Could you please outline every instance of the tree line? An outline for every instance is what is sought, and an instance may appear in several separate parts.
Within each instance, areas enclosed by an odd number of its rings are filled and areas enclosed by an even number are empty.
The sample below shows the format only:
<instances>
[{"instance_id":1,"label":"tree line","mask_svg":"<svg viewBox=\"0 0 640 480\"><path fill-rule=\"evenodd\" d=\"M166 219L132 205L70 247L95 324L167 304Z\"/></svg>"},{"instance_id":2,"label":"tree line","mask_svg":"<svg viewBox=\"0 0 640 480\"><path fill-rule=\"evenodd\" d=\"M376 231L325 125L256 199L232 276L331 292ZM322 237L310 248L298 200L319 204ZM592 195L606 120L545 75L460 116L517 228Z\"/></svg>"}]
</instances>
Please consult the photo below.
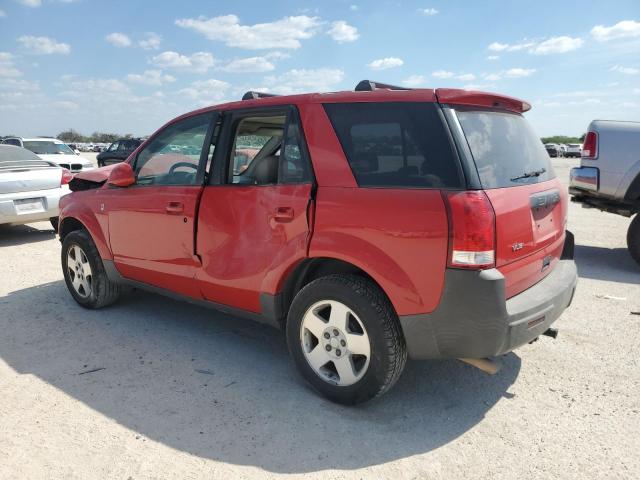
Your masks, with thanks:
<instances>
[{"instance_id":1,"label":"tree line","mask_svg":"<svg viewBox=\"0 0 640 480\"><path fill-rule=\"evenodd\" d=\"M133 138L131 133L123 135L113 133L97 132L97 131L88 136L82 134L73 129L69 129L58 134L56 138L66 143L111 143L122 138Z\"/></svg>"},{"instance_id":2,"label":"tree line","mask_svg":"<svg viewBox=\"0 0 640 480\"><path fill-rule=\"evenodd\" d=\"M571 143L583 143L586 134L583 134L579 137L573 137L557 135L556 136L544 137L541 138L542 143L568 144Z\"/></svg>"}]
</instances>

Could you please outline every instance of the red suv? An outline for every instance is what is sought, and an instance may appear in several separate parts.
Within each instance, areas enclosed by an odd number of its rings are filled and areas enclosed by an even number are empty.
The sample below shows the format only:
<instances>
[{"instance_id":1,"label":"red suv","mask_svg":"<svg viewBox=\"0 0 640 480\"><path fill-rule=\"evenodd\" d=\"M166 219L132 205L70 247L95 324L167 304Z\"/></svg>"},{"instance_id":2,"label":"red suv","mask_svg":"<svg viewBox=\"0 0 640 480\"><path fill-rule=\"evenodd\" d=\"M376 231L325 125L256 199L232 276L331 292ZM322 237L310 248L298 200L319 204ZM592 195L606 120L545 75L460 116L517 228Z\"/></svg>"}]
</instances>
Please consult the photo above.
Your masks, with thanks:
<instances>
[{"instance_id":1,"label":"red suv","mask_svg":"<svg viewBox=\"0 0 640 480\"><path fill-rule=\"evenodd\" d=\"M472 362L508 352L543 335L571 302L577 280L571 233L566 231L567 193L554 174L545 148L521 114L531 107L521 100L495 94L449 89L405 89L363 80L353 92L276 96L249 92L241 101L197 110L172 120L143 143L124 163L78 174L70 185L74 192L61 200L60 228L62 270L71 295L82 307L99 308L113 303L128 284L184 298L285 329L291 354L304 378L317 390L338 403L358 403L386 392L399 378L408 355L415 359L462 358Z\"/></svg>"}]
</instances>

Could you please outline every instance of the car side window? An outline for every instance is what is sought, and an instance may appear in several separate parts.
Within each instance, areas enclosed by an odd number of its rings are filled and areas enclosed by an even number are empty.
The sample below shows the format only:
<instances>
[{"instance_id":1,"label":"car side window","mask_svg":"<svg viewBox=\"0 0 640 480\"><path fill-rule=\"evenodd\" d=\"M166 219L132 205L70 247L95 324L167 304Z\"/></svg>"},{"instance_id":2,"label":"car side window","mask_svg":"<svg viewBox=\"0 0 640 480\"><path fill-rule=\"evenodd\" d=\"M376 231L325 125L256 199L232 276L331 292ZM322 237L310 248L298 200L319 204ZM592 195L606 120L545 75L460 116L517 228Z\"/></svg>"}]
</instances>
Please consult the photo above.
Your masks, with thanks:
<instances>
[{"instance_id":1,"label":"car side window","mask_svg":"<svg viewBox=\"0 0 640 480\"><path fill-rule=\"evenodd\" d=\"M254 185L266 185L309 182L311 178L310 168L303 148L300 127L296 118L291 111L286 111L244 117L235 121L234 132L229 159L228 182L233 184Z\"/></svg>"},{"instance_id":2,"label":"car side window","mask_svg":"<svg viewBox=\"0 0 640 480\"><path fill-rule=\"evenodd\" d=\"M212 117L210 113L191 117L177 122L169 126L157 135L151 141L137 156L134 169L136 176L136 185L195 185L198 181L198 173L201 154Z\"/></svg>"},{"instance_id":3,"label":"car side window","mask_svg":"<svg viewBox=\"0 0 640 480\"><path fill-rule=\"evenodd\" d=\"M117 150L119 146L119 142L115 142L111 144L107 150L108 151L110 152L115 151Z\"/></svg>"}]
</instances>

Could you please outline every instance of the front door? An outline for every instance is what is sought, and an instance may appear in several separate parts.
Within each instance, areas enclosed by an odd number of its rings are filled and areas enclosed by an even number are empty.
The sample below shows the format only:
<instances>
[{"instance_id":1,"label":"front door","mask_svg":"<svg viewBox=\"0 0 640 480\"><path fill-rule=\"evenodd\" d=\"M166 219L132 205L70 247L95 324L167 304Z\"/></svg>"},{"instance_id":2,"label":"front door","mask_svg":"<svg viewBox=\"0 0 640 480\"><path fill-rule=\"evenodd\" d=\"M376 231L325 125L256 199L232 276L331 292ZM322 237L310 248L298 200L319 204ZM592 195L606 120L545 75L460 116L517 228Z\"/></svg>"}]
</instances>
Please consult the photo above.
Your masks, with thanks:
<instances>
[{"instance_id":1,"label":"front door","mask_svg":"<svg viewBox=\"0 0 640 480\"><path fill-rule=\"evenodd\" d=\"M261 311L260 294L276 294L279 288L279 280L298 262L306 257L310 231L308 213L312 207L312 171L295 108L244 111L226 115L223 121L223 131L214 162L215 166L212 183L204 188L199 214L200 221L197 233L197 247L203 265L197 276L203 297L210 301L258 313Z\"/></svg>"},{"instance_id":2,"label":"front door","mask_svg":"<svg viewBox=\"0 0 640 480\"><path fill-rule=\"evenodd\" d=\"M200 264L194 250L194 238L198 202L203 188L207 155L214 115L206 113L172 123L157 134L133 160L136 184L123 189L113 188L105 192L104 207L109 222L109 239L116 268L124 277L193 297L199 296L194 280L195 271Z\"/></svg>"}]
</instances>

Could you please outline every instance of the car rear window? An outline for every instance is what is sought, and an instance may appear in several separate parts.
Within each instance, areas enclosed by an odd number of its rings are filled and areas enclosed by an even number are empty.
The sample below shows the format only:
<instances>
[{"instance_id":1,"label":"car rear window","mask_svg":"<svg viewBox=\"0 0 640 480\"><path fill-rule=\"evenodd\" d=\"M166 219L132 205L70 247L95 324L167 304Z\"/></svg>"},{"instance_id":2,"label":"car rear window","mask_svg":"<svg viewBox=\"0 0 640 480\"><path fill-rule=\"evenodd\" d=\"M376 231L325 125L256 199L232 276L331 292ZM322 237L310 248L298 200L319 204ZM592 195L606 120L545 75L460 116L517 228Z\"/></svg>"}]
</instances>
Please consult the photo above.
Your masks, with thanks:
<instances>
[{"instance_id":1,"label":"car rear window","mask_svg":"<svg viewBox=\"0 0 640 480\"><path fill-rule=\"evenodd\" d=\"M360 186L414 188L460 188L463 184L457 159L454 154L442 119L435 105L431 103L388 103L347 103L325 104L324 108L331 121L357 182Z\"/></svg>"},{"instance_id":2,"label":"car rear window","mask_svg":"<svg viewBox=\"0 0 640 480\"><path fill-rule=\"evenodd\" d=\"M482 186L486 189L510 187L525 184L539 183L555 177L549 156L544 145L524 117L518 114L490 111L458 110L456 113L465 135L475 162Z\"/></svg>"}]
</instances>

